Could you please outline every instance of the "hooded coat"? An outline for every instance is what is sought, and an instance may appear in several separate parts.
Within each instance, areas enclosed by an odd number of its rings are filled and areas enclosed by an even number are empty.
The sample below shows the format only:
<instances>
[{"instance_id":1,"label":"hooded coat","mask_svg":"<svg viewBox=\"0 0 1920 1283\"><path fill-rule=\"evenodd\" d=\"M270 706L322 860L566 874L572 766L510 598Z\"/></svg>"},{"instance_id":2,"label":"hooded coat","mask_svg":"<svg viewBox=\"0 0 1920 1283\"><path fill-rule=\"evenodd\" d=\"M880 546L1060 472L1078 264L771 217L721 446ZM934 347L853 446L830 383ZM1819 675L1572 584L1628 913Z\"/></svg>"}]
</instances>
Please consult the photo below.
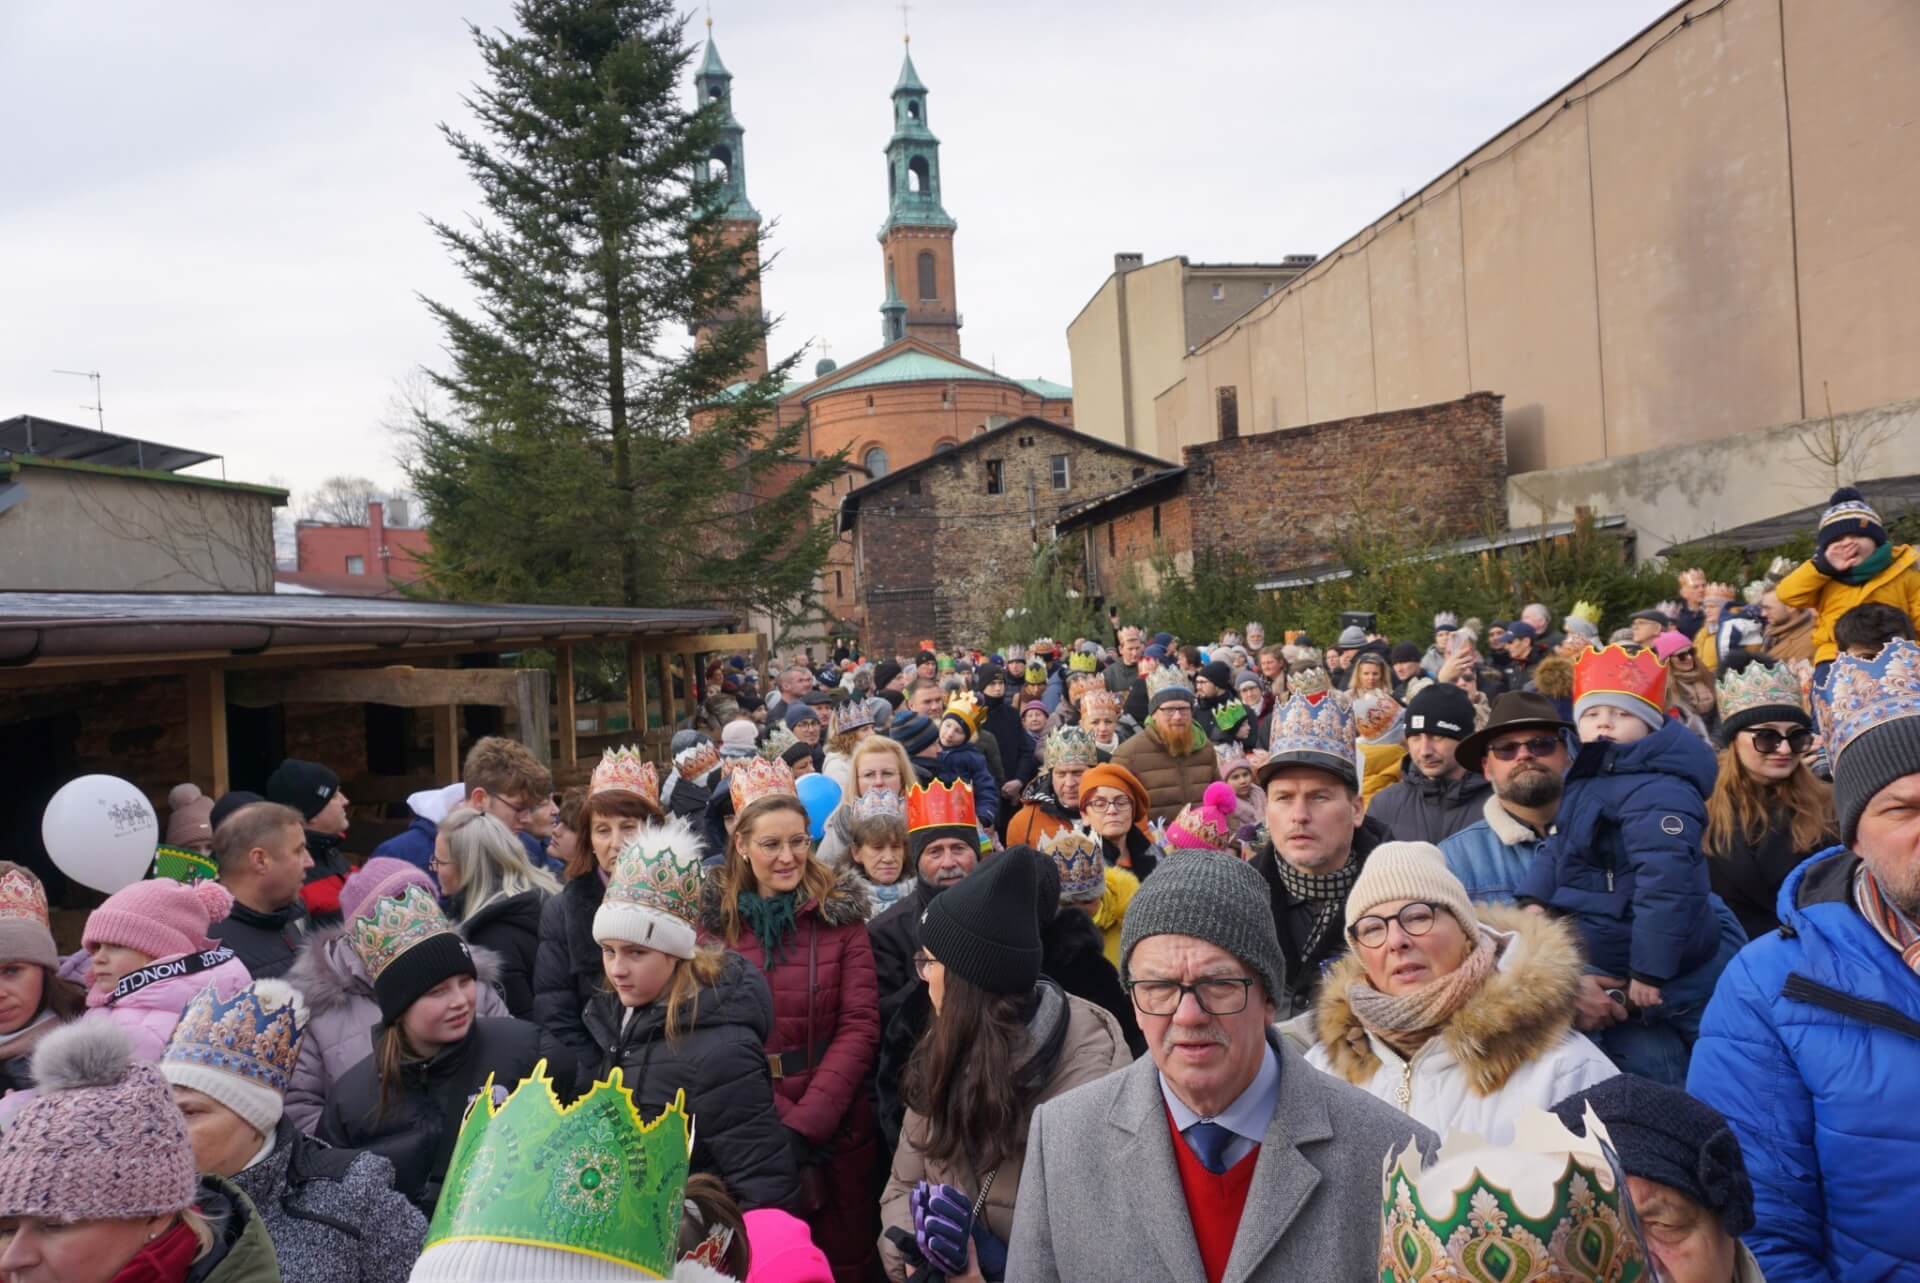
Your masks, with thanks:
<instances>
[{"instance_id":1,"label":"hooded coat","mask_svg":"<svg viewBox=\"0 0 1920 1283\"><path fill-rule=\"evenodd\" d=\"M308 1021L284 1104L285 1116L308 1135L317 1130L331 1086L372 1053L372 1031L381 1018L369 974L340 926L319 931L310 937L286 977L308 1003ZM495 985L500 962L489 950L476 949L472 952L478 980L475 992L476 1019L500 1018L509 1015Z\"/></svg>"},{"instance_id":2,"label":"hooded coat","mask_svg":"<svg viewBox=\"0 0 1920 1283\"><path fill-rule=\"evenodd\" d=\"M283 1117L274 1133L274 1146L267 1156L231 1178L253 1204L269 1235L284 1283L406 1283L428 1230L425 1216L392 1187L394 1173L390 1162L375 1154L331 1148L302 1133L291 1120Z\"/></svg>"},{"instance_id":3,"label":"hooded coat","mask_svg":"<svg viewBox=\"0 0 1920 1283\"><path fill-rule=\"evenodd\" d=\"M214 1242L207 1252L188 1266L180 1283L278 1283L283 1278L276 1263L274 1246L262 1220L247 1197L233 1183L218 1177L202 1174L194 1206L215 1228Z\"/></svg>"},{"instance_id":4,"label":"hooded coat","mask_svg":"<svg viewBox=\"0 0 1920 1283\"><path fill-rule=\"evenodd\" d=\"M1148 819L1171 820L1186 805L1200 803L1207 785L1219 778L1218 761L1213 747L1196 725L1191 732L1196 746L1192 752L1176 757L1166 750L1156 725L1149 723L1142 731L1124 741L1114 755L1114 764L1125 768L1138 778L1148 795L1149 809Z\"/></svg>"},{"instance_id":5,"label":"hooded coat","mask_svg":"<svg viewBox=\"0 0 1920 1283\"><path fill-rule=\"evenodd\" d=\"M97 991L88 990L88 1009L80 1020L110 1020L130 1035L136 1059L157 1064L186 1006L203 990L211 986L222 1001L227 1000L252 981L244 965L236 956L205 970L152 983L116 1001L101 1000Z\"/></svg>"},{"instance_id":6,"label":"hooded coat","mask_svg":"<svg viewBox=\"0 0 1920 1283\"><path fill-rule=\"evenodd\" d=\"M1371 798L1367 814L1384 825L1393 840L1437 844L1481 819L1484 800L1493 793L1491 784L1484 776L1468 771L1456 779L1431 779L1420 773L1410 755L1403 761L1400 780Z\"/></svg>"},{"instance_id":7,"label":"hooded coat","mask_svg":"<svg viewBox=\"0 0 1920 1283\"><path fill-rule=\"evenodd\" d=\"M654 1118L684 1091L687 1113L698 1120L689 1169L718 1176L742 1208L789 1205L798 1193L794 1155L776 1107L765 1046L775 1019L767 978L737 953L727 952L721 974L712 986L701 988L690 1008L688 1024L674 1040L666 1038L663 1002L628 1010L613 992L601 992L587 1005L584 1023L598 1053L596 1077L603 1080L617 1066L642 1118Z\"/></svg>"},{"instance_id":8,"label":"hooded coat","mask_svg":"<svg viewBox=\"0 0 1920 1283\"><path fill-rule=\"evenodd\" d=\"M1439 1135L1468 1131L1497 1146L1511 1142L1516 1119L1524 1108L1544 1109L1619 1072L1591 1041L1571 1028L1574 1000L1584 969L1576 937L1568 926L1518 908L1480 906L1481 930L1493 939L1499 952L1493 972L1431 1039L1408 1059L1361 1025L1350 1004L1348 988L1367 979L1360 958L1350 951L1329 970L1307 1030L1312 1036L1307 1062L1395 1106Z\"/></svg>"},{"instance_id":9,"label":"hooded coat","mask_svg":"<svg viewBox=\"0 0 1920 1283\"><path fill-rule=\"evenodd\" d=\"M1571 769L1553 832L1527 867L1517 891L1519 898L1544 904L1576 919L1589 964L1601 974L1632 977L1657 987L1708 964L1719 950L1719 922L1709 900L1710 884L1701 844L1706 822L1705 800L1713 788L1718 768L1714 753L1679 721L1670 718L1659 731L1629 744L1599 741L1582 745Z\"/></svg>"},{"instance_id":10,"label":"hooded coat","mask_svg":"<svg viewBox=\"0 0 1920 1283\"><path fill-rule=\"evenodd\" d=\"M482 907L470 917L462 919L458 894L450 901L449 910L461 935L469 944L492 952L499 962L496 974L489 980L504 1000L508 1014L524 1019L531 1018L533 1003L533 974L537 958L542 911L548 896L536 888L501 898Z\"/></svg>"}]
</instances>

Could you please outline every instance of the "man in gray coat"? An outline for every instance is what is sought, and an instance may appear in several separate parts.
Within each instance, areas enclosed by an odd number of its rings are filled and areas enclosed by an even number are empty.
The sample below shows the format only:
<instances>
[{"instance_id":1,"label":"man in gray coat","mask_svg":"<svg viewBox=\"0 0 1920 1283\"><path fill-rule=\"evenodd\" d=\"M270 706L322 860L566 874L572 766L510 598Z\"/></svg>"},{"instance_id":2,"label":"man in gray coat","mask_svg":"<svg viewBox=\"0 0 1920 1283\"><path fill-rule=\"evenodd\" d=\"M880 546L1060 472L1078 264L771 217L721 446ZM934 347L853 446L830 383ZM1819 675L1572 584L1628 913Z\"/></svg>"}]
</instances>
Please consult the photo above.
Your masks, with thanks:
<instances>
[{"instance_id":1,"label":"man in gray coat","mask_svg":"<svg viewBox=\"0 0 1920 1283\"><path fill-rule=\"evenodd\" d=\"M1005 1280L1028 1283L1152 1277L1182 1283L1263 1283L1267 1280L1378 1280L1383 1159L1414 1137L1430 1155L1438 1143L1432 1133L1389 1105L1310 1067L1271 1028L1285 967L1264 882L1246 863L1217 852L1174 852L1163 860L1130 904L1122 936L1122 971L1152 1056L1040 1106L1031 1121Z\"/></svg>"}]
</instances>

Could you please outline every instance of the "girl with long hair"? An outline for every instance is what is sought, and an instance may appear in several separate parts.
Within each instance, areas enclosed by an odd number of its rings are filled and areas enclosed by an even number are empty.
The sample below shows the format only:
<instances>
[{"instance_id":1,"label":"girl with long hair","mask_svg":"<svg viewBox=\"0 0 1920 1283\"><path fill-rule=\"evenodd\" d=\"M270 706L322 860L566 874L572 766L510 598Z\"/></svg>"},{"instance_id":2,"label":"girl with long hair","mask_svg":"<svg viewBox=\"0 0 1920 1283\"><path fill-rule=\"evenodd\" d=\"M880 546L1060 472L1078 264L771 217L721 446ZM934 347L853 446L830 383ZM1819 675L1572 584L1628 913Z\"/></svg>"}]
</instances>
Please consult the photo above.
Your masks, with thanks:
<instances>
[{"instance_id":1,"label":"girl with long hair","mask_svg":"<svg viewBox=\"0 0 1920 1283\"><path fill-rule=\"evenodd\" d=\"M873 1267L878 1148L871 1098L864 1086L876 1059L880 1030L873 952L865 929L870 899L857 869L845 865L836 873L814 856L808 834L809 819L782 768L773 766L735 776L741 788L767 790L743 800L723 864L709 873L705 929L762 971L771 989L774 1021L763 1047L774 1079L774 1103L796 1157L802 1200L793 1210L806 1220L841 1283L860 1283Z\"/></svg>"},{"instance_id":2,"label":"girl with long hair","mask_svg":"<svg viewBox=\"0 0 1920 1283\"><path fill-rule=\"evenodd\" d=\"M454 808L438 826L432 867L447 911L465 940L495 952L502 962L497 985L511 1015L523 1018L531 1016L533 971L538 950L540 918L546 901L561 889L551 873L532 865L516 836L497 817L465 806Z\"/></svg>"}]
</instances>

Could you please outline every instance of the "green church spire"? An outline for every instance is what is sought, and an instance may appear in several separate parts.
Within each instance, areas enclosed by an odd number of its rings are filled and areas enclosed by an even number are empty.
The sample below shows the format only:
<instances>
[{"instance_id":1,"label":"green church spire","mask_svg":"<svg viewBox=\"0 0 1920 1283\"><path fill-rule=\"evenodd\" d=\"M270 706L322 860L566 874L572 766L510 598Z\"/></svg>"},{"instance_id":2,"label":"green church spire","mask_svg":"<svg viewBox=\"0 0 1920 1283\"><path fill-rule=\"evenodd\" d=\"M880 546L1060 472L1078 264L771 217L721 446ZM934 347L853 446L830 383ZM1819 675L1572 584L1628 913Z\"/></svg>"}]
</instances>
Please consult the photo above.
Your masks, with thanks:
<instances>
[{"instance_id":1,"label":"green church spire","mask_svg":"<svg viewBox=\"0 0 1920 1283\"><path fill-rule=\"evenodd\" d=\"M725 218L758 224L762 219L747 198L744 129L733 115L731 89L732 76L721 60L709 23L704 58L694 79L701 104L713 104L721 117L720 137L709 153L709 175L722 182L722 198L726 201Z\"/></svg>"},{"instance_id":2,"label":"green church spire","mask_svg":"<svg viewBox=\"0 0 1920 1283\"><path fill-rule=\"evenodd\" d=\"M907 308L898 291L890 265L887 271L887 287L886 296L880 309L883 319L883 344L891 344L905 337Z\"/></svg>"},{"instance_id":3,"label":"green church spire","mask_svg":"<svg viewBox=\"0 0 1920 1283\"><path fill-rule=\"evenodd\" d=\"M942 207L938 150L940 142L927 125L927 90L918 75L909 52L904 57L897 83L892 91L894 131L885 151L888 164L889 214L879 234L882 240L890 229L901 226L953 228L957 225Z\"/></svg>"}]
</instances>

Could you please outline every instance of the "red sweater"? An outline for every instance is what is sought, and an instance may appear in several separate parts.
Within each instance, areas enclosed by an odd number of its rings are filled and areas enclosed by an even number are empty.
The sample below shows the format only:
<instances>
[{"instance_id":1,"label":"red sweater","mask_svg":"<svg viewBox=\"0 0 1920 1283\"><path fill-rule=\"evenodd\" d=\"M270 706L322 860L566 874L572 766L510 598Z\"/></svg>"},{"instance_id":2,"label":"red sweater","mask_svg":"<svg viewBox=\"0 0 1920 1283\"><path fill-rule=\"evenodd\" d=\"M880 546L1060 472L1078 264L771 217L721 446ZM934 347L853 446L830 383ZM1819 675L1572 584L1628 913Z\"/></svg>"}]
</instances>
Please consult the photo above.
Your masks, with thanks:
<instances>
[{"instance_id":1,"label":"red sweater","mask_svg":"<svg viewBox=\"0 0 1920 1283\"><path fill-rule=\"evenodd\" d=\"M1209 1283L1220 1283L1227 1267L1247 1199L1260 1150L1258 1145L1223 1174L1210 1173L1186 1144L1169 1110L1167 1118L1183 1192L1197 1246Z\"/></svg>"}]
</instances>

